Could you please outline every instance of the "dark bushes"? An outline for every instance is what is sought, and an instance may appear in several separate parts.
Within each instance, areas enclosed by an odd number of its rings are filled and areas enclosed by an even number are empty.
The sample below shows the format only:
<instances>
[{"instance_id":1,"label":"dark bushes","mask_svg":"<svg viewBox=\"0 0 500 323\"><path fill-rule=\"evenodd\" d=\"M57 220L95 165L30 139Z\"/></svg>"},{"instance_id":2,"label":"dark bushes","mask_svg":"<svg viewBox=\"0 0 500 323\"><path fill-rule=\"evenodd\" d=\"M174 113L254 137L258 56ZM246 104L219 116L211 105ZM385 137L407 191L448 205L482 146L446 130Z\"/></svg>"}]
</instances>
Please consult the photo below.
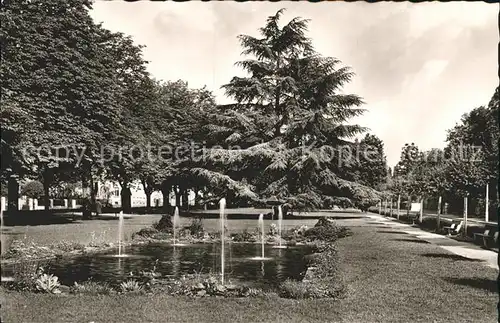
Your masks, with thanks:
<instances>
[{"instance_id":1,"label":"dark bushes","mask_svg":"<svg viewBox=\"0 0 500 323\"><path fill-rule=\"evenodd\" d=\"M153 227L146 227L133 234L132 238L138 237L137 236L145 238L150 238L157 234L159 231Z\"/></svg>"},{"instance_id":2,"label":"dark bushes","mask_svg":"<svg viewBox=\"0 0 500 323\"><path fill-rule=\"evenodd\" d=\"M310 267L308 268L303 281L286 281L280 285L279 291L279 295L284 298L300 299L317 298L332 298L337 299L343 297L346 291L346 285L339 269L339 259L334 245L327 243L321 243L315 248L318 252L309 256L308 261Z\"/></svg>"},{"instance_id":3,"label":"dark bushes","mask_svg":"<svg viewBox=\"0 0 500 323\"><path fill-rule=\"evenodd\" d=\"M255 242L257 237L246 229L245 229L241 232L231 234L233 241L238 242Z\"/></svg>"},{"instance_id":4,"label":"dark bushes","mask_svg":"<svg viewBox=\"0 0 500 323\"><path fill-rule=\"evenodd\" d=\"M200 218L197 218L193 219L189 226L186 227L186 228L189 232L191 236L198 237L203 236L204 232L204 228L203 226L202 219Z\"/></svg>"},{"instance_id":5,"label":"dark bushes","mask_svg":"<svg viewBox=\"0 0 500 323\"><path fill-rule=\"evenodd\" d=\"M333 221L325 218L320 218L314 227L309 229L304 232L304 236L311 241L318 240L328 242L334 242L339 239L347 236L351 235L351 230L345 227L336 225Z\"/></svg>"},{"instance_id":6,"label":"dark bushes","mask_svg":"<svg viewBox=\"0 0 500 323\"><path fill-rule=\"evenodd\" d=\"M153 224L153 228L160 232L172 233L173 231L173 223L170 215L166 214L164 215L163 215L159 222Z\"/></svg>"}]
</instances>

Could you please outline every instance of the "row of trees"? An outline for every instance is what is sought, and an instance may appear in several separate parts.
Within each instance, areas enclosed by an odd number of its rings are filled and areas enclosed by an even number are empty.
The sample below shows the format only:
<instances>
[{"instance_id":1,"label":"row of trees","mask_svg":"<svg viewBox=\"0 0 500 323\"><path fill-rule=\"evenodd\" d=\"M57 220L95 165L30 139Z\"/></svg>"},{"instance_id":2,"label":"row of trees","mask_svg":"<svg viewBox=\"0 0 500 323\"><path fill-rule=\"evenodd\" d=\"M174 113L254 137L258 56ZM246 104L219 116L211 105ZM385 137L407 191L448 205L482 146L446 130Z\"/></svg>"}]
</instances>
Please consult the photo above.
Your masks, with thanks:
<instances>
[{"instance_id":1,"label":"row of trees","mask_svg":"<svg viewBox=\"0 0 500 323\"><path fill-rule=\"evenodd\" d=\"M444 149L433 149L429 151L420 151L414 143L405 145L402 149L401 159L396 166L385 190L386 197L392 197L399 195L411 198L432 198L443 197L442 202L447 201L450 207L449 212L461 212L463 205L463 198L467 196L476 201L476 205L472 205L480 214L484 214L485 208L489 208L489 214L495 214L498 206L498 138L500 133L498 124L499 108L499 89L497 88L488 105L479 107L464 115L456 126L448 131L447 144ZM489 188L489 205L484 204L487 184Z\"/></svg>"},{"instance_id":2,"label":"row of trees","mask_svg":"<svg viewBox=\"0 0 500 323\"><path fill-rule=\"evenodd\" d=\"M250 57L237 63L248 73L246 77L234 77L224 88L235 104L217 105L211 92L206 89L191 89L184 81L168 82L158 81L148 73L141 46L135 45L130 37L106 30L89 17L92 2L77 0L21 0L2 4L2 62L0 73L3 90L1 120L2 181L8 183L9 209L17 210L19 181L27 178L42 181L46 207L51 188L67 182L81 181L91 200L96 201L96 180L109 179L119 182L124 210L130 210L130 184L139 179L147 196L148 208L152 191L161 190L166 200L173 189L178 200L187 199L187 190L204 191L205 200L225 196L230 203L249 202L254 204L275 196L297 208L315 208L333 204L366 208L378 200L377 186L387 170L381 141L369 134L359 142L348 139L367 130L360 126L347 124L349 119L362 113L360 96L340 93L341 87L355 75L337 59L323 56L316 52L306 34L308 21L297 17L281 28L279 24L283 10L268 18L259 38L243 35L239 37L245 55ZM369 161L351 156L359 147L375 149L381 156Z\"/></svg>"}]
</instances>

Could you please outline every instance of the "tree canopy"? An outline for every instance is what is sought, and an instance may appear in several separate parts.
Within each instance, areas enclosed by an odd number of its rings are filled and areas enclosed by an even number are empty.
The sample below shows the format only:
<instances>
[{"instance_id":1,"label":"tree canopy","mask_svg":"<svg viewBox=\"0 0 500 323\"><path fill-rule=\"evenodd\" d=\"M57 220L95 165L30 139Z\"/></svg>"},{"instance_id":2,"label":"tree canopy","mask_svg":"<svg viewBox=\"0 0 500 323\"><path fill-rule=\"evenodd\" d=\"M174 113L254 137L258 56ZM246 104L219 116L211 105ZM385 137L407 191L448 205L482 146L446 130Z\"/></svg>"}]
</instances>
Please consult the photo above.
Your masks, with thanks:
<instances>
[{"instance_id":1,"label":"tree canopy","mask_svg":"<svg viewBox=\"0 0 500 323\"><path fill-rule=\"evenodd\" d=\"M223 87L227 95L236 100L234 104L216 107L217 117L205 118L205 125L196 128L205 130L205 136L218 138L218 147L209 146L203 150L203 160L194 164L189 175L206 180L207 185L218 186L221 181L229 183L224 193L236 197L262 200L275 196L299 208L314 208L324 206L324 201L347 203L351 206L376 197L376 191L347 179L355 162L352 152L355 147L351 139L367 129L357 125L347 124L349 119L365 112L359 107L364 103L358 95L344 94L339 90L355 75L349 68L341 65L340 60L332 57L323 57L314 50L311 39L306 36L308 20L297 17L281 27L280 20L284 10L279 10L275 15L268 17L265 26L259 29L260 37L241 35L239 39L246 59L235 63L248 74L244 77L235 77Z\"/></svg>"}]
</instances>

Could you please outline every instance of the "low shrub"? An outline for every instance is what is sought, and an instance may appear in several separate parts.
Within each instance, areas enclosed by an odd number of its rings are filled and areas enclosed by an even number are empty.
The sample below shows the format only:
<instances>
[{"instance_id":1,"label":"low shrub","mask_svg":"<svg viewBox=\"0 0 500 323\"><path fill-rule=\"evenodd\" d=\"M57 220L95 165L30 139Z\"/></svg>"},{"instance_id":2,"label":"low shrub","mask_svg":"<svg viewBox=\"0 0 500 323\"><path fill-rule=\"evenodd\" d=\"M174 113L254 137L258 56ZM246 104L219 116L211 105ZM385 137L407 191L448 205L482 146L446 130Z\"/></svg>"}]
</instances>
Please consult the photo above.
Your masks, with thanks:
<instances>
[{"instance_id":1,"label":"low shrub","mask_svg":"<svg viewBox=\"0 0 500 323\"><path fill-rule=\"evenodd\" d=\"M151 238L159 232L156 228L152 227L141 228L138 232L133 233L132 238L132 239L143 238Z\"/></svg>"},{"instance_id":2,"label":"low shrub","mask_svg":"<svg viewBox=\"0 0 500 323\"><path fill-rule=\"evenodd\" d=\"M287 280L280 285L279 290L279 296L284 298L297 299L322 298L329 297L329 291L322 286L320 286L316 283L312 283L304 282L297 281Z\"/></svg>"},{"instance_id":3,"label":"low shrub","mask_svg":"<svg viewBox=\"0 0 500 323\"><path fill-rule=\"evenodd\" d=\"M253 297L263 295L265 294L262 290L245 286L238 286L229 284L221 285L217 275L211 274L196 274L184 276L179 279L160 280L152 291L155 293L162 293L175 296L206 297L212 296L223 297Z\"/></svg>"},{"instance_id":4,"label":"low shrub","mask_svg":"<svg viewBox=\"0 0 500 323\"><path fill-rule=\"evenodd\" d=\"M172 233L164 232L158 232L151 236L152 239L159 240L168 240L172 238Z\"/></svg>"},{"instance_id":5,"label":"low shrub","mask_svg":"<svg viewBox=\"0 0 500 323\"><path fill-rule=\"evenodd\" d=\"M312 261L311 263L314 267L314 278L323 278L334 277L338 276L339 272L339 261L337 249L334 245L326 245L322 252L317 254L311 259Z\"/></svg>"},{"instance_id":6,"label":"low shrub","mask_svg":"<svg viewBox=\"0 0 500 323\"><path fill-rule=\"evenodd\" d=\"M37 290L41 292L46 293L54 294L61 293L60 289L59 289L61 285L58 279L58 277L51 274L50 275L43 273L36 279L35 284Z\"/></svg>"},{"instance_id":7,"label":"low shrub","mask_svg":"<svg viewBox=\"0 0 500 323\"><path fill-rule=\"evenodd\" d=\"M162 216L162 218L158 222L153 224L153 228L157 230L157 231L171 233L173 232L173 223L170 215L166 214Z\"/></svg>"},{"instance_id":8,"label":"low shrub","mask_svg":"<svg viewBox=\"0 0 500 323\"><path fill-rule=\"evenodd\" d=\"M46 246L37 244L31 241L21 239L19 240L14 240L6 254L4 256L5 259L16 259L20 260L31 259L40 259L61 256L70 252L84 251L87 245L81 243L70 241L62 241ZM92 243L87 246L100 247L108 245L109 244L103 242L103 243Z\"/></svg>"},{"instance_id":9,"label":"low shrub","mask_svg":"<svg viewBox=\"0 0 500 323\"><path fill-rule=\"evenodd\" d=\"M333 246L333 245L324 241L316 240L314 240L308 244L311 249L312 253L312 255L318 254L326 251Z\"/></svg>"},{"instance_id":10,"label":"low shrub","mask_svg":"<svg viewBox=\"0 0 500 323\"><path fill-rule=\"evenodd\" d=\"M157 284L159 281L157 280L161 277L161 273L157 272L158 259L156 259L153 266L151 270L145 270L141 271L135 275L133 274L131 275L135 278L144 286L150 289L151 289L153 285Z\"/></svg>"},{"instance_id":11,"label":"low shrub","mask_svg":"<svg viewBox=\"0 0 500 323\"><path fill-rule=\"evenodd\" d=\"M120 289L122 293L139 293L143 291L143 286L136 281L137 280L130 279L129 280L122 282L119 286Z\"/></svg>"},{"instance_id":12,"label":"low shrub","mask_svg":"<svg viewBox=\"0 0 500 323\"><path fill-rule=\"evenodd\" d=\"M33 180L35 181L30 181L23 185L21 189L21 195L27 196L29 198L38 199L44 195L44 189L43 184L39 181Z\"/></svg>"},{"instance_id":13,"label":"low shrub","mask_svg":"<svg viewBox=\"0 0 500 323\"><path fill-rule=\"evenodd\" d=\"M346 290L343 278L339 269L339 260L335 246L331 243L319 242L313 246L314 251L320 251L307 256L307 260L309 267L304 277L303 281L286 281L279 286L279 296L286 298L300 299L313 298L340 298L344 296Z\"/></svg>"},{"instance_id":14,"label":"low shrub","mask_svg":"<svg viewBox=\"0 0 500 323\"><path fill-rule=\"evenodd\" d=\"M37 265L31 263L23 262L22 263L16 264L16 268L14 270L14 277L13 281L2 282L2 286L6 287L7 289L19 291L36 291L35 282L41 272L42 272Z\"/></svg>"},{"instance_id":15,"label":"low shrub","mask_svg":"<svg viewBox=\"0 0 500 323\"><path fill-rule=\"evenodd\" d=\"M339 299L345 296L345 288L343 284L329 279L316 279L318 280L304 282L288 280L281 284L279 290L279 296L284 298L299 299L311 299L326 298Z\"/></svg>"},{"instance_id":16,"label":"low shrub","mask_svg":"<svg viewBox=\"0 0 500 323\"><path fill-rule=\"evenodd\" d=\"M323 241L330 242L334 242L339 239L347 236L351 235L351 231L349 228L337 225L332 221L325 218L321 218L316 224L313 228L308 229L304 232L304 236L310 241L318 240Z\"/></svg>"},{"instance_id":17,"label":"low shrub","mask_svg":"<svg viewBox=\"0 0 500 323\"><path fill-rule=\"evenodd\" d=\"M21 262L15 266L14 276L12 281L2 282L2 286L8 289L12 290L28 292L60 293L59 287L61 286L57 276L49 275L45 274L43 267L39 266L39 262L34 261L32 262Z\"/></svg>"},{"instance_id":18,"label":"low shrub","mask_svg":"<svg viewBox=\"0 0 500 323\"><path fill-rule=\"evenodd\" d=\"M79 283L75 282L75 283L70 290L71 293L76 294L102 295L105 295L112 294L114 291L109 284L105 283L100 283L93 281L89 280L79 284Z\"/></svg>"},{"instance_id":19,"label":"low shrub","mask_svg":"<svg viewBox=\"0 0 500 323\"><path fill-rule=\"evenodd\" d=\"M194 218L191 222L189 226L185 227L189 232L191 236L198 237L202 237L204 234L204 229L203 225L202 220L201 218Z\"/></svg>"},{"instance_id":20,"label":"low shrub","mask_svg":"<svg viewBox=\"0 0 500 323\"><path fill-rule=\"evenodd\" d=\"M81 250L85 249L85 245L82 244L77 242L67 241L61 241L49 247L52 249L58 250L65 253L77 250Z\"/></svg>"},{"instance_id":21,"label":"low shrub","mask_svg":"<svg viewBox=\"0 0 500 323\"><path fill-rule=\"evenodd\" d=\"M282 238L286 240L288 240L288 244L294 243L301 242L305 240L305 236L304 235L305 233L308 229L308 227L304 225L300 225L300 226L295 227L283 233Z\"/></svg>"},{"instance_id":22,"label":"low shrub","mask_svg":"<svg viewBox=\"0 0 500 323\"><path fill-rule=\"evenodd\" d=\"M250 232L246 229L245 229L241 232L231 234L231 237L233 241L238 242L253 242L257 241L257 239L256 235Z\"/></svg>"},{"instance_id":23,"label":"low shrub","mask_svg":"<svg viewBox=\"0 0 500 323\"><path fill-rule=\"evenodd\" d=\"M278 234L278 230L276 224L272 223L269 228L268 234L272 236Z\"/></svg>"}]
</instances>

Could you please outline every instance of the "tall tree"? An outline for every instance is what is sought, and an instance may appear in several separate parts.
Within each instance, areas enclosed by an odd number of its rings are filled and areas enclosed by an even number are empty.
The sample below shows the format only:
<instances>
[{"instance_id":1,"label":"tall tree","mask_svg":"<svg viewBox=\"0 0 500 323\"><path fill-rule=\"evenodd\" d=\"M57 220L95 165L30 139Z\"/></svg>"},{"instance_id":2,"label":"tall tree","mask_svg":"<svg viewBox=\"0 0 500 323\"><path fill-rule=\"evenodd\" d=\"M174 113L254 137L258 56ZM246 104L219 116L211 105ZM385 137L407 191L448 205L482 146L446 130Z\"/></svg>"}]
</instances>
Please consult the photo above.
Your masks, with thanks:
<instances>
[{"instance_id":1,"label":"tall tree","mask_svg":"<svg viewBox=\"0 0 500 323\"><path fill-rule=\"evenodd\" d=\"M84 161L94 158L91 151L97 151L96 146L103 141L103 135L109 132L109 128L116 120L115 91L114 72L109 66L110 59L105 50L102 28L94 23L88 12L91 7L91 2L74 0L67 1L55 0L41 1L37 0L6 1L2 3L2 64L0 70L3 93L2 126L2 177L9 177L13 194L17 193L15 176L22 177L35 171L49 176L44 176L47 183L51 179L51 175L58 166L59 160L45 157L36 151L26 151L26 147L48 147L52 152L45 155L53 156L58 146L70 147L71 154L65 157L75 160L85 147ZM10 196L9 201L17 200L16 196Z\"/></svg>"},{"instance_id":2,"label":"tall tree","mask_svg":"<svg viewBox=\"0 0 500 323\"><path fill-rule=\"evenodd\" d=\"M157 102L157 83L146 71L146 62L143 57L142 46L134 44L132 38L119 33L107 32L109 56L114 58L112 65L115 71L116 81L119 86L118 93L118 101L121 111L116 129L109 136L107 149L102 149L107 152L104 158L107 177L117 181L121 187L121 204L124 212L130 212L131 206L131 195L130 186L133 181L139 179L137 163L148 163L144 160L139 161L137 154L145 149L146 143L144 137L146 129L156 134L157 132L153 122L157 116L154 107Z\"/></svg>"},{"instance_id":3,"label":"tall tree","mask_svg":"<svg viewBox=\"0 0 500 323\"><path fill-rule=\"evenodd\" d=\"M490 199L490 213L495 215L498 202L498 139L500 132L498 124L499 106L499 89L497 88L487 107L481 107L474 109L470 112L463 115L460 121L454 128L449 131L447 139L446 155L449 160L447 171L449 179L453 186L457 188L458 197L466 193L470 194L470 197L485 198L485 184L489 183Z\"/></svg>"},{"instance_id":4,"label":"tall tree","mask_svg":"<svg viewBox=\"0 0 500 323\"><path fill-rule=\"evenodd\" d=\"M358 150L357 162L358 160L357 171L360 182L367 186L374 188L378 188L379 186L387 181L388 169L386 157L384 151L384 146L382 141L377 136L370 134L366 134L366 136L360 141Z\"/></svg>"},{"instance_id":5,"label":"tall tree","mask_svg":"<svg viewBox=\"0 0 500 323\"><path fill-rule=\"evenodd\" d=\"M208 185L214 186L225 182L230 191L222 192L236 198L245 194L252 199L264 199L274 195L300 208L322 207L325 200L350 201L360 201L376 195L376 191L344 179L345 167L354 163L352 156L353 143L347 139L367 129L356 125L347 125L347 120L364 112L359 107L363 102L357 95L341 94L340 90L354 75L349 68L340 66L340 60L330 57L324 57L314 51L311 41L306 35L308 21L299 17L293 19L282 27L279 23L284 10L280 10L274 15L269 17L264 27L260 29L261 38L245 35L238 36L245 54L252 57L236 63L248 73L248 77L235 77L224 88L228 96L236 100L235 104L222 107L211 128L219 136L223 136L226 147L208 148L204 152L206 158L193 169L192 174L205 179ZM245 149L230 149L229 143ZM234 131L229 131L228 125L233 125Z\"/></svg>"}]
</instances>

